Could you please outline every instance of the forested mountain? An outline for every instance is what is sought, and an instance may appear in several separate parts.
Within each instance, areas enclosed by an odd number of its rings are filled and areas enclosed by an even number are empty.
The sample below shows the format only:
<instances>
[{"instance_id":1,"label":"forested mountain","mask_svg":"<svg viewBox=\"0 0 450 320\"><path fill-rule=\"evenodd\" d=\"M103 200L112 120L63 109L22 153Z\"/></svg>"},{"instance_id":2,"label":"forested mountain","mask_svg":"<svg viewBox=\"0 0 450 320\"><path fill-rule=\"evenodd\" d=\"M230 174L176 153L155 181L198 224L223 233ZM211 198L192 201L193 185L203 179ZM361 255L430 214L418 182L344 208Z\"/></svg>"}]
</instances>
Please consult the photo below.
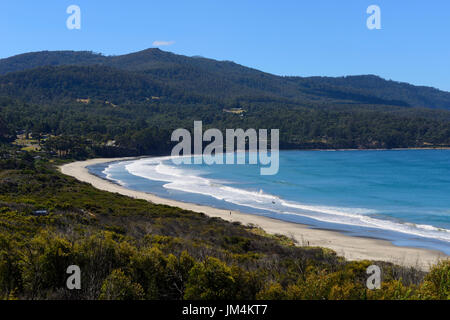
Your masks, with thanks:
<instances>
[{"instance_id":1,"label":"forested mountain","mask_svg":"<svg viewBox=\"0 0 450 320\"><path fill-rule=\"evenodd\" d=\"M88 52L74 52L68 51L31 53L0 60L0 123L3 140L8 140L17 131L52 137L46 141L47 149L74 157L161 154L168 153L172 145L170 139L171 131L179 127L192 129L194 120L202 120L205 128L280 128L280 147L285 148L385 148L408 147L450 147L450 93L430 88L383 80L375 76L355 76L339 78L315 77L280 77L242 66L232 62L182 56L156 49L150 49L126 55L108 57Z\"/></svg>"},{"instance_id":2,"label":"forested mountain","mask_svg":"<svg viewBox=\"0 0 450 320\"><path fill-rule=\"evenodd\" d=\"M449 101L450 93L441 91L432 87L416 86L407 83L403 83L390 80L385 80L377 76L371 75L365 75L361 76L351 76L334 78L330 77L293 78L299 82L306 86L316 89L316 92L320 92L321 88L326 91L329 91L330 96L334 91L335 97L342 97L346 92L363 97L369 95L378 98L384 102L390 102L394 105L417 106L432 108L450 109Z\"/></svg>"},{"instance_id":3,"label":"forested mountain","mask_svg":"<svg viewBox=\"0 0 450 320\"><path fill-rule=\"evenodd\" d=\"M242 98L253 100L262 97L269 97L275 99L287 99L296 103L313 103L318 101L329 103L360 103L450 109L450 93L427 87L420 87L398 82L388 81L373 75L334 78L326 77L280 77L249 68L227 61L219 61L198 57L188 57L167 52L156 49L148 49L140 52L117 56L105 56L89 52L59 51L51 52L47 51L24 54L0 60L0 74L4 74L46 66L61 66L74 65L78 66L101 65L142 74L153 80L163 81L169 86L184 94L195 94L218 99Z\"/></svg>"},{"instance_id":4,"label":"forested mountain","mask_svg":"<svg viewBox=\"0 0 450 320\"><path fill-rule=\"evenodd\" d=\"M11 73L0 78L0 92L5 96L18 97L23 100L41 103L56 101L61 102L66 102L75 101L79 98L94 98L102 100L110 100L116 103L122 103L126 101L137 101L145 99L145 97L157 96L170 94L170 90L165 90L162 82L153 80L144 75L138 74L134 74L124 71L104 66L95 65L93 66L76 66L44 67L37 68L26 71Z\"/></svg>"}]
</instances>

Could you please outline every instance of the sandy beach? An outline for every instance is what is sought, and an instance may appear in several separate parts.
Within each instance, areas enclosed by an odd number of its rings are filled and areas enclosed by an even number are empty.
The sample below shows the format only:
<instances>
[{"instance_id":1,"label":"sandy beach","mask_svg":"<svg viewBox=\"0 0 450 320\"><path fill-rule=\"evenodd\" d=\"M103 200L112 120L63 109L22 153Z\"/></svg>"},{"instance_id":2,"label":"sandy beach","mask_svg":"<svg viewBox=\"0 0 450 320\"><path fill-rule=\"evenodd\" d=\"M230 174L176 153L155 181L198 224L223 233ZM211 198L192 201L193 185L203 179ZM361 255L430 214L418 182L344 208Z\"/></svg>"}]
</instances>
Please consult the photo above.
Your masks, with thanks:
<instances>
[{"instance_id":1,"label":"sandy beach","mask_svg":"<svg viewBox=\"0 0 450 320\"><path fill-rule=\"evenodd\" d=\"M98 177L89 173L86 167L95 164L120 160L128 160L134 158L110 158L108 159L95 159L70 163L60 167L61 173L74 177L80 181L88 183L98 189L131 197L150 201L156 204L163 204L203 213L211 217L218 217L228 221L238 221L244 225L251 224L260 227L270 234L282 234L294 238L301 245L317 246L329 248L349 260L369 260L386 261L405 266L412 266L425 270L441 259L450 258L442 252L416 248L395 246L388 241L366 238L347 236L338 232L312 229L305 225L277 220L265 217L233 211L231 215L229 210L220 209L162 198L148 193L131 190Z\"/></svg>"}]
</instances>

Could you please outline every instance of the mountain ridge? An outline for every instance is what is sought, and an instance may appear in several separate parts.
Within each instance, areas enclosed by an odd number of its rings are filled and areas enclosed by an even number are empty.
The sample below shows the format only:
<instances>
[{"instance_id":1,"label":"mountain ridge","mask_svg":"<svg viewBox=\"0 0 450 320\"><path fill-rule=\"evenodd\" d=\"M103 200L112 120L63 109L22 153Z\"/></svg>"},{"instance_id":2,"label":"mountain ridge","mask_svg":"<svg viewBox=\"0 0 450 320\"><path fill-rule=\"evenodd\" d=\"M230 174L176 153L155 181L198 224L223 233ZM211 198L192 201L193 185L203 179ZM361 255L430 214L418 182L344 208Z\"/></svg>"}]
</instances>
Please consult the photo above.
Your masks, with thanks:
<instances>
[{"instance_id":1,"label":"mountain ridge","mask_svg":"<svg viewBox=\"0 0 450 320\"><path fill-rule=\"evenodd\" d=\"M363 75L339 77L307 77L279 76L243 66L234 62L217 60L200 57L189 57L153 48L144 50L122 55L108 56L88 51L41 51L22 54L0 60L0 80L14 73L27 71L48 66L59 68L65 66L103 66L147 76L149 80L164 83L176 91L184 91L189 94L199 95L221 99L239 99L251 97L269 97L282 100L286 99L294 103L309 104L319 101L324 101L328 103L354 103L390 105L408 107L420 107L450 110L450 93L435 88L423 86L416 86L407 83L384 79L375 75Z\"/></svg>"}]
</instances>

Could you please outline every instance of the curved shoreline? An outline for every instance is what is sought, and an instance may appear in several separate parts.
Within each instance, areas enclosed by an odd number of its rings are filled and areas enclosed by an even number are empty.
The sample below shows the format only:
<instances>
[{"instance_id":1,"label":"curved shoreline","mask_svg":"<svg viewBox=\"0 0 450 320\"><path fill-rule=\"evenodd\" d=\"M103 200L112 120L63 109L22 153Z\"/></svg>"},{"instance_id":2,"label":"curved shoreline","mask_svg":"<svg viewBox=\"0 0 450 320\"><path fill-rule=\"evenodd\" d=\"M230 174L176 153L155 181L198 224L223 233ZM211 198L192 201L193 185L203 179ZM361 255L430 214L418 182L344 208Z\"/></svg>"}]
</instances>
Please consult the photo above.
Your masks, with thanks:
<instances>
[{"instance_id":1,"label":"curved shoreline","mask_svg":"<svg viewBox=\"0 0 450 320\"><path fill-rule=\"evenodd\" d=\"M239 221L242 225L252 224L260 227L270 234L282 234L294 238L299 244L306 243L310 246L324 247L334 250L338 255L350 260L371 260L386 261L401 265L415 267L424 270L428 270L430 266L442 259L446 259L450 257L439 251L435 250L396 246L388 241L361 237L349 236L333 231L312 229L305 225L283 221L261 216L233 211L221 209L163 198L144 192L129 189L91 174L86 167L91 165L109 162L136 159L136 156L126 158L103 158L74 162L58 167L62 173L73 177L80 181L88 183L100 190L117 193L134 198L146 200L156 204L162 204L202 213L212 217L218 217L231 222Z\"/></svg>"}]
</instances>

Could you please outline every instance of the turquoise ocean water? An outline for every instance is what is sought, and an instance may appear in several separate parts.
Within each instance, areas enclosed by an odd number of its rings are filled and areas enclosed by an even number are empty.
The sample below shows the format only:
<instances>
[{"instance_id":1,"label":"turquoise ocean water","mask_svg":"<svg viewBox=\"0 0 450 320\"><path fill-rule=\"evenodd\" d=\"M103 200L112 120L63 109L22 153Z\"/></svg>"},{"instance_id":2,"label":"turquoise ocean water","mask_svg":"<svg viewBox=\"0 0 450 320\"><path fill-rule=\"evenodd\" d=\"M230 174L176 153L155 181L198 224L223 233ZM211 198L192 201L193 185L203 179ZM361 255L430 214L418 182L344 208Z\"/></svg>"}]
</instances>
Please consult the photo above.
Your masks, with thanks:
<instances>
[{"instance_id":1,"label":"turquoise ocean water","mask_svg":"<svg viewBox=\"0 0 450 320\"><path fill-rule=\"evenodd\" d=\"M450 150L377 150L373 151L280 151L280 165L278 174L271 176L261 176L259 165L174 165L170 157L148 158L90 166L91 172L132 189L152 193L163 197L276 218L282 220L306 224L313 228L332 229L350 235L386 239L397 245L436 249L450 255Z\"/></svg>"}]
</instances>

